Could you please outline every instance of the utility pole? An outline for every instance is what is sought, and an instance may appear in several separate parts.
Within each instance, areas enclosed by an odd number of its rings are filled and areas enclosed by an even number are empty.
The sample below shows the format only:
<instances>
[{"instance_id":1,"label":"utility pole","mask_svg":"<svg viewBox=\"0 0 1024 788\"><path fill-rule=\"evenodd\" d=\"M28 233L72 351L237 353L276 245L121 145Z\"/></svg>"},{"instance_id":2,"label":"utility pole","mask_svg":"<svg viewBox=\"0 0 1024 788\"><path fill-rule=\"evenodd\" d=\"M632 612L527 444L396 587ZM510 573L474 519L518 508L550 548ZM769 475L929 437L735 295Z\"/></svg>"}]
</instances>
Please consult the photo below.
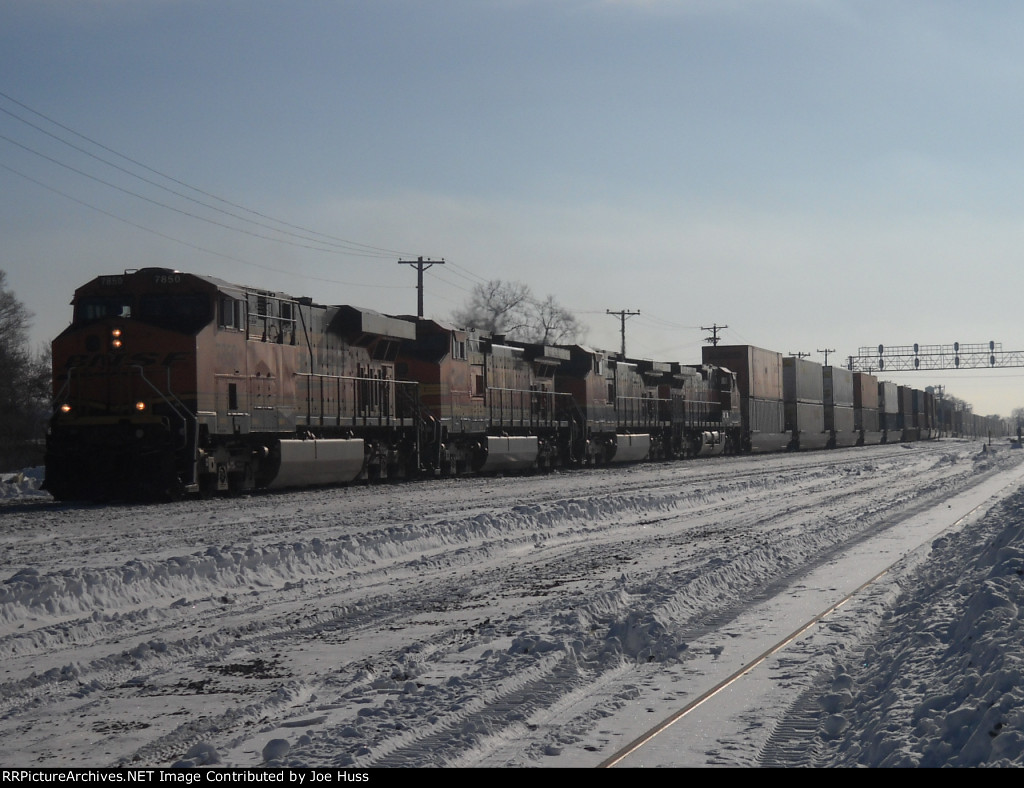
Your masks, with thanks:
<instances>
[{"instance_id":1,"label":"utility pole","mask_svg":"<svg viewBox=\"0 0 1024 788\"><path fill-rule=\"evenodd\" d=\"M624 358L626 353L625 334L625 322L628 317L639 315L640 311L619 310L619 311L606 310L606 314L616 316L620 318L621 326L620 332L621 334L621 354Z\"/></svg>"},{"instance_id":2,"label":"utility pole","mask_svg":"<svg viewBox=\"0 0 1024 788\"><path fill-rule=\"evenodd\" d=\"M413 261L407 260L399 260L397 263L411 265L415 267L418 275L417 282L418 297L417 302L417 316L421 319L424 315L424 295L423 272L434 265L443 265L444 261L443 257L440 261L426 260L420 255L417 260Z\"/></svg>"},{"instance_id":3,"label":"utility pole","mask_svg":"<svg viewBox=\"0 0 1024 788\"><path fill-rule=\"evenodd\" d=\"M704 340L713 346L717 346L720 341L718 334L719 331L729 327L726 325L719 326L713 323L712 327L701 327L701 330L706 331L711 331L712 335Z\"/></svg>"},{"instance_id":4,"label":"utility pole","mask_svg":"<svg viewBox=\"0 0 1024 788\"><path fill-rule=\"evenodd\" d=\"M801 359L809 357L810 353L803 352L791 353L788 353L789 356Z\"/></svg>"},{"instance_id":5,"label":"utility pole","mask_svg":"<svg viewBox=\"0 0 1024 788\"><path fill-rule=\"evenodd\" d=\"M818 349L817 352L824 354L824 366L828 366L828 353L836 353L835 349L825 349Z\"/></svg>"}]
</instances>

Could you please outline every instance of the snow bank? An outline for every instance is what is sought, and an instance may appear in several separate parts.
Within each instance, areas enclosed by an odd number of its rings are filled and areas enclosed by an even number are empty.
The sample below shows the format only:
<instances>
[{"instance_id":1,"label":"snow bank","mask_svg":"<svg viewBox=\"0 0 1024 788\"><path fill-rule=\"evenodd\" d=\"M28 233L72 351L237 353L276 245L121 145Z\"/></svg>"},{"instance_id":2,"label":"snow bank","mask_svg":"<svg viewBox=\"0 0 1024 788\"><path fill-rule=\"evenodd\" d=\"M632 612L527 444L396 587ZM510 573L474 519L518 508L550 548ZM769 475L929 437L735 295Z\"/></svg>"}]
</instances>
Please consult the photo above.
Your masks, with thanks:
<instances>
[{"instance_id":1,"label":"snow bank","mask_svg":"<svg viewBox=\"0 0 1024 788\"><path fill-rule=\"evenodd\" d=\"M686 491L659 495L640 494L596 500L574 499L546 504L523 504L505 511L487 512L437 521L368 529L358 534L264 545L239 545L212 547L191 554L134 559L117 566L69 569L42 574L33 566L16 570L0 584L0 622L14 623L28 616L58 619L108 611L124 612L153 605L165 607L170 599L177 605L258 588L288 589L324 577L344 579L403 566L407 570L418 570L435 564L479 560L479 555L461 551L471 546L486 553L488 544L520 544L528 550L558 530L564 535L630 514L634 516L673 509L690 496Z\"/></svg>"},{"instance_id":2,"label":"snow bank","mask_svg":"<svg viewBox=\"0 0 1024 788\"><path fill-rule=\"evenodd\" d=\"M941 539L933 545L933 558L919 571L919 578L892 610L877 637L837 666L831 683L817 701L823 713L816 743L807 749L823 751L816 765L888 767L989 766L1024 767L1024 656L1019 649L1024 633L1024 491L1016 493L976 526Z\"/></svg>"},{"instance_id":3,"label":"snow bank","mask_svg":"<svg viewBox=\"0 0 1024 788\"><path fill-rule=\"evenodd\" d=\"M45 476L45 467L40 467L29 468L13 473L0 474L0 500L39 497L50 497L48 493L40 489Z\"/></svg>"}]
</instances>

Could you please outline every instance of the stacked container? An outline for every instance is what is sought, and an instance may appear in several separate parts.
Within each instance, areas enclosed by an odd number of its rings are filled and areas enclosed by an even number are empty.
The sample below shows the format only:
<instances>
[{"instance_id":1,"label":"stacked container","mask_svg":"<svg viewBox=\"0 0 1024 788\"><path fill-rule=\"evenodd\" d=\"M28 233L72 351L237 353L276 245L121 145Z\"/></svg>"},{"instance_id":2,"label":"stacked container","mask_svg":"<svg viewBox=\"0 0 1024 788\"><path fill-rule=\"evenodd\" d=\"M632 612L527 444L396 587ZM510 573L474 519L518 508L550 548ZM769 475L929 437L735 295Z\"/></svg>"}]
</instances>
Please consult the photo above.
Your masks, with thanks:
<instances>
[{"instance_id":1,"label":"stacked container","mask_svg":"<svg viewBox=\"0 0 1024 788\"><path fill-rule=\"evenodd\" d=\"M702 363L724 367L736 373L742 419L742 447L748 451L761 452L782 450L788 446L790 437L785 428L782 390L782 357L779 353L748 345L704 346L702 350Z\"/></svg>"},{"instance_id":2,"label":"stacked container","mask_svg":"<svg viewBox=\"0 0 1024 788\"><path fill-rule=\"evenodd\" d=\"M902 439L902 424L900 418L899 390L896 384L888 381L881 381L879 385L879 409L880 427L883 433L883 443L899 443Z\"/></svg>"},{"instance_id":3,"label":"stacked container","mask_svg":"<svg viewBox=\"0 0 1024 788\"><path fill-rule=\"evenodd\" d=\"M825 429L823 394L823 369L821 364L796 357L783 358L783 391L786 430L791 433L793 439L791 447L798 449L813 449L824 448L828 443L831 436Z\"/></svg>"},{"instance_id":4,"label":"stacked container","mask_svg":"<svg viewBox=\"0 0 1024 788\"><path fill-rule=\"evenodd\" d=\"M902 441L914 441L918 440L919 432L914 416L914 389L908 386L897 386L898 392L899 412L902 429Z\"/></svg>"},{"instance_id":5,"label":"stacked container","mask_svg":"<svg viewBox=\"0 0 1024 788\"><path fill-rule=\"evenodd\" d=\"M879 384L876 376L856 371L853 375L854 389L854 424L855 430L858 434L858 445L876 445L881 443L883 439L883 432L880 425L879 408Z\"/></svg>"},{"instance_id":6,"label":"stacked container","mask_svg":"<svg viewBox=\"0 0 1024 788\"><path fill-rule=\"evenodd\" d=\"M926 391L923 394L923 422L921 426L921 439L926 440L939 437L939 431L936 421L936 416L935 397L933 393Z\"/></svg>"},{"instance_id":7,"label":"stacked container","mask_svg":"<svg viewBox=\"0 0 1024 788\"><path fill-rule=\"evenodd\" d=\"M830 433L829 446L834 447L855 446L858 442L859 434L855 429L854 402L854 379L853 372L844 368L825 366L823 370L823 393L825 430Z\"/></svg>"}]
</instances>

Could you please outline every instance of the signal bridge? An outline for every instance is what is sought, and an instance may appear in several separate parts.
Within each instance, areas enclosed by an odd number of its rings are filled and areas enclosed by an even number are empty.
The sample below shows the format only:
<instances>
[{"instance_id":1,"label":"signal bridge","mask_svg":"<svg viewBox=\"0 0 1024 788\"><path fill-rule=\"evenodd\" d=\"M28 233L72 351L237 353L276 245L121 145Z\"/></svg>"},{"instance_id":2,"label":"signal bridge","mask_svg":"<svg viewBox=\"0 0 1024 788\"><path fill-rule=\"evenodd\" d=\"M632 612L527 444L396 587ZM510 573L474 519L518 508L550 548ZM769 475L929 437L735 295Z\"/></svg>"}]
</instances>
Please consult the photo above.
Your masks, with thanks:
<instances>
[{"instance_id":1,"label":"signal bridge","mask_svg":"<svg viewBox=\"0 0 1024 788\"><path fill-rule=\"evenodd\" d=\"M894 372L924 370L944 370L1024 367L1024 351L1003 351L1001 343L991 341L987 343L966 344L957 342L947 345L913 345L865 347L859 348L858 355L848 357L848 370L865 372Z\"/></svg>"}]
</instances>

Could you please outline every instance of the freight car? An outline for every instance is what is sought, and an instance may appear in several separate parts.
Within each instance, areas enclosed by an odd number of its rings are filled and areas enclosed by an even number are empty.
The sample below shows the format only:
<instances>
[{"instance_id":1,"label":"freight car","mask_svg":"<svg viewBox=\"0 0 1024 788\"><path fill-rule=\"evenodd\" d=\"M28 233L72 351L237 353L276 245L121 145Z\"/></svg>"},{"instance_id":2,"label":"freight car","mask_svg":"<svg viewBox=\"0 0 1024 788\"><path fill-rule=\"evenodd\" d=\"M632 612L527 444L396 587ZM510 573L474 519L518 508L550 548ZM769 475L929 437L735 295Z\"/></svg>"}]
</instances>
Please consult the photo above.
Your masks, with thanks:
<instances>
[{"instance_id":1,"label":"freight car","mask_svg":"<svg viewBox=\"0 0 1024 788\"><path fill-rule=\"evenodd\" d=\"M779 353L748 345L717 345L702 347L702 361L707 364L735 372L739 407L739 418L730 429L730 444L742 452L773 452L791 447L794 435L786 429L785 406L783 395L783 356Z\"/></svg>"},{"instance_id":2,"label":"freight car","mask_svg":"<svg viewBox=\"0 0 1024 788\"><path fill-rule=\"evenodd\" d=\"M237 491L432 474L481 473L900 441L936 436L942 430L983 436L1002 426L938 406L931 395L751 346L708 346L699 365L632 359L580 345L556 346L515 341L422 318L386 315L350 306L333 306L168 269L149 268L96 278L75 291L72 324L53 341L54 411L48 432L45 487L57 498L170 497L187 492Z\"/></svg>"}]
</instances>

